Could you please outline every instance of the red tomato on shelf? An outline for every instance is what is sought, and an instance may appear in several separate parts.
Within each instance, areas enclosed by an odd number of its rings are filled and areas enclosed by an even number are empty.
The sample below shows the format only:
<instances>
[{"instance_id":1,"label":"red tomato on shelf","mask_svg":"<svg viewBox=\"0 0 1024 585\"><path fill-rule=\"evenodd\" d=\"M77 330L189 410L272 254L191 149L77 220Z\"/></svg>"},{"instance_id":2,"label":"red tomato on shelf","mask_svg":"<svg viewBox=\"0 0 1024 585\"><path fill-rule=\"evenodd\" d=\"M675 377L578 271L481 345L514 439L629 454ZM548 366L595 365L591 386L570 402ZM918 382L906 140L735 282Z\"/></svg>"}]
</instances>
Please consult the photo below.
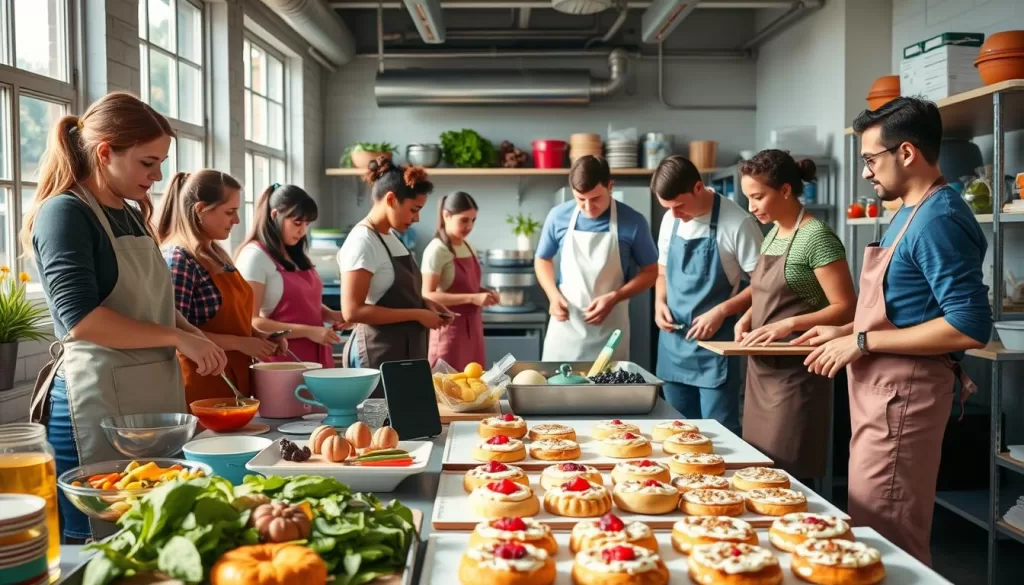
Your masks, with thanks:
<instances>
[{"instance_id":1,"label":"red tomato on shelf","mask_svg":"<svg viewBox=\"0 0 1024 585\"><path fill-rule=\"evenodd\" d=\"M879 206L875 203L870 203L867 207L866 211L867 217L874 218L879 217Z\"/></svg>"},{"instance_id":2,"label":"red tomato on shelf","mask_svg":"<svg viewBox=\"0 0 1024 585\"><path fill-rule=\"evenodd\" d=\"M861 204L857 203L852 203L847 209L847 218L852 219L863 218L865 215L865 209Z\"/></svg>"}]
</instances>

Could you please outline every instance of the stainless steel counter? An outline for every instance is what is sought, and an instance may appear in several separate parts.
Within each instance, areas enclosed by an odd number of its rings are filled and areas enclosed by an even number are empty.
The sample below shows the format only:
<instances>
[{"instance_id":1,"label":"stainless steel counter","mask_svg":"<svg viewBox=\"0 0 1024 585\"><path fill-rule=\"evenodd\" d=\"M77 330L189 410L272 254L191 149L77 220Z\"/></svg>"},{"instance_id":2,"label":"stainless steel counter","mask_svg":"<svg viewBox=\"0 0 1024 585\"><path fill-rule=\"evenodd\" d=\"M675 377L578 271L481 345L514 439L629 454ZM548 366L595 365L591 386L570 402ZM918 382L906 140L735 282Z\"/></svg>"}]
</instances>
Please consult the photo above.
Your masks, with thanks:
<instances>
[{"instance_id":1,"label":"stainless steel counter","mask_svg":"<svg viewBox=\"0 0 1024 585\"><path fill-rule=\"evenodd\" d=\"M492 312L483 310L483 321L485 325L494 324L538 324L543 325L547 323L549 314L542 311L537 311L525 313L514 313Z\"/></svg>"}]
</instances>

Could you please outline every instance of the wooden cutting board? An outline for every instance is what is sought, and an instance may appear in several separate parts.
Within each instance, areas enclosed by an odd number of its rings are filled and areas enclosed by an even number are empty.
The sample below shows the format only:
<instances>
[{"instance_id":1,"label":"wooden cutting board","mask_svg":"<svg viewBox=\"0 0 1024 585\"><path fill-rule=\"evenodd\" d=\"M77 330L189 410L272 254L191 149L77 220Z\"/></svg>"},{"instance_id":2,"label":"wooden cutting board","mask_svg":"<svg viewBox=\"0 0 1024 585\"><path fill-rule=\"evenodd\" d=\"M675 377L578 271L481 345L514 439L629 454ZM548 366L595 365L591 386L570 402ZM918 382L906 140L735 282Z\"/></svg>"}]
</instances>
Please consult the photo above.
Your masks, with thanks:
<instances>
[{"instance_id":1,"label":"wooden cutting board","mask_svg":"<svg viewBox=\"0 0 1024 585\"><path fill-rule=\"evenodd\" d=\"M717 354L725 356L807 356L816 348L809 346L794 346L784 342L777 342L762 346L743 346L738 342L732 341L712 342L699 340L698 345Z\"/></svg>"},{"instance_id":2,"label":"wooden cutting board","mask_svg":"<svg viewBox=\"0 0 1024 585\"><path fill-rule=\"evenodd\" d=\"M501 415L500 402L488 409L474 412L454 412L446 405L442 403L437 404L441 422L443 424L448 424L458 421L478 421L495 416Z\"/></svg>"}]
</instances>

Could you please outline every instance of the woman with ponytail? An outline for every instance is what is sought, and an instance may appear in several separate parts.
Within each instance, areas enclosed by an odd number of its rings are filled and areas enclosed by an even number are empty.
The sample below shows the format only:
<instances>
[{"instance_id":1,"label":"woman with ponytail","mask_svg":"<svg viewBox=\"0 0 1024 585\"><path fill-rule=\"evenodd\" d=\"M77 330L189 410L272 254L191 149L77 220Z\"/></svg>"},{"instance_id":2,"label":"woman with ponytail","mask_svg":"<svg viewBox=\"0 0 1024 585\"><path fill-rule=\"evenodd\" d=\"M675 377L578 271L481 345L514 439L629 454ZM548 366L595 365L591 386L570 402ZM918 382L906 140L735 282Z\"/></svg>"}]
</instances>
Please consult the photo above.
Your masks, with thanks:
<instances>
[{"instance_id":1,"label":"woman with ponytail","mask_svg":"<svg viewBox=\"0 0 1024 585\"><path fill-rule=\"evenodd\" d=\"M226 365L226 354L176 311L171 278L148 224L152 208L148 193L152 184L161 180L160 164L167 156L174 133L165 118L137 98L127 93L111 93L94 103L81 117L64 116L51 131L40 169L39 184L21 235L23 246L35 258L58 340L51 349L54 359L40 371L32 401L31 420L44 423L56 456L57 474L77 466L123 458L108 442L98 423L106 417L148 413L187 412L176 349L193 363L199 375L219 375ZM60 494L58 498L64 539L77 541L111 532L112 524L93 525Z\"/></svg>"},{"instance_id":2,"label":"woman with ponytail","mask_svg":"<svg viewBox=\"0 0 1024 585\"><path fill-rule=\"evenodd\" d=\"M318 206L309 194L296 185L273 184L263 192L257 201L252 229L236 255L237 268L253 290L253 304L250 309L252 328L268 332L285 331L292 353L304 361L319 363L325 368L334 367L332 345L341 341L336 331L344 326L341 313L322 304L323 283L307 253L308 245L307 236L308 226L318 218ZM271 361L291 359L283 357L267 359Z\"/></svg>"},{"instance_id":3,"label":"woman with ponytail","mask_svg":"<svg viewBox=\"0 0 1024 585\"><path fill-rule=\"evenodd\" d=\"M411 359L426 359L428 355L428 330L437 329L452 322L454 316L442 305L421 295L422 278L413 256L394 232L406 232L412 224L418 222L420 213L432 188L425 170L419 167L400 168L387 157L379 157L370 163L365 179L371 186L373 204L366 218L352 229L337 256L342 276L342 308L345 320L358 325L346 346L345 355L350 366L378 368L381 362Z\"/></svg>"},{"instance_id":4,"label":"woman with ponytail","mask_svg":"<svg viewBox=\"0 0 1024 585\"><path fill-rule=\"evenodd\" d=\"M264 359L288 349L286 340L271 341L267 334L253 329L251 322L253 299L252 289L233 265L230 256L217 242L229 239L232 227L239 223L238 211L241 198L241 185L231 176L216 170L205 169L193 173L177 172L167 185L156 229L156 234L171 272L176 308L186 319L226 352L228 362L224 373L242 394L251 396L250 367L253 359ZM193 363L179 354L187 402L210 398L233 398L233 392L224 380L199 375Z\"/></svg>"},{"instance_id":5,"label":"woman with ponytail","mask_svg":"<svg viewBox=\"0 0 1024 585\"><path fill-rule=\"evenodd\" d=\"M428 358L432 365L440 358L457 370L461 371L470 363L484 364L485 356L483 333L482 308L497 303L497 293L481 287L481 270L479 262L467 239L474 226L478 211L477 203L468 193L458 191L442 197L438 206L437 228L434 237L424 250L422 272L423 281L422 290L423 297L449 307L457 316L450 325L430 332Z\"/></svg>"}]
</instances>

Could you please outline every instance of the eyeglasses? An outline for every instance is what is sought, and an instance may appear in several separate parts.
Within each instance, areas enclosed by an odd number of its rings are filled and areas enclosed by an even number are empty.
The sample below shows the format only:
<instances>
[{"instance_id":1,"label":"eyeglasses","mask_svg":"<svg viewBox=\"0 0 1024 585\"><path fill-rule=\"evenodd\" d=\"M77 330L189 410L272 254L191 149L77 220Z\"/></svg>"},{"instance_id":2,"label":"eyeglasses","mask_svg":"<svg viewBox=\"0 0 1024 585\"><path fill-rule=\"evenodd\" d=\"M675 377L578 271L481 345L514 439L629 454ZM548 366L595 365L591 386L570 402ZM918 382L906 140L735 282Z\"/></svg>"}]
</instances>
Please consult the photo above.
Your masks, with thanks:
<instances>
[{"instance_id":1,"label":"eyeglasses","mask_svg":"<svg viewBox=\"0 0 1024 585\"><path fill-rule=\"evenodd\" d=\"M898 149L900 145L896 145L887 149L871 154L861 156L865 166L871 171L874 171L875 159L880 156L887 153L891 153Z\"/></svg>"}]
</instances>

